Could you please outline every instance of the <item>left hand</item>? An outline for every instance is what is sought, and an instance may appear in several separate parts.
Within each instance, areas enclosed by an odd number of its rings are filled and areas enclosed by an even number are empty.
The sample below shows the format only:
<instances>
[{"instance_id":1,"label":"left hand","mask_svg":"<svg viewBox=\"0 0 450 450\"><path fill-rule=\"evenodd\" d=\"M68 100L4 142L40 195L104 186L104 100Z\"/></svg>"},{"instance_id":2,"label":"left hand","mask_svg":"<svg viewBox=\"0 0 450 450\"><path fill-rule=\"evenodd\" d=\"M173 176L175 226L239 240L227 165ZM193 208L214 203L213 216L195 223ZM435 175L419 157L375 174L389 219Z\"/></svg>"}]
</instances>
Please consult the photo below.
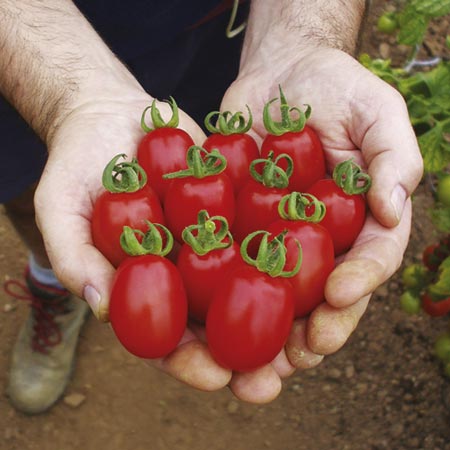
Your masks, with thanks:
<instances>
[{"instance_id":1,"label":"left hand","mask_svg":"<svg viewBox=\"0 0 450 450\"><path fill-rule=\"evenodd\" d=\"M308 123L319 135L325 152L328 172L339 162L353 157L372 176L372 186L367 196L370 211L359 237L347 254L340 258L337 266L328 279L325 291L326 301L317 307L309 317L296 320L285 348L272 364L248 374L235 374L229 385L238 398L253 402L269 401L277 396L281 388L281 378L290 375L296 368L307 369L320 363L324 356L333 353L342 347L356 327L366 308L372 292L392 275L400 266L409 238L411 219L411 202L409 197L420 181L423 169L421 156L404 101L398 92L364 68L352 57L339 50L317 47L298 54L295 58L277 55L267 64L261 61L245 61L237 79L226 92L221 107L222 111L244 111L247 103L254 115L253 135L260 142L266 134L262 121L262 111L265 103L278 95L278 85L282 86L289 104L294 106L311 105L312 113Z\"/></svg>"}]
</instances>

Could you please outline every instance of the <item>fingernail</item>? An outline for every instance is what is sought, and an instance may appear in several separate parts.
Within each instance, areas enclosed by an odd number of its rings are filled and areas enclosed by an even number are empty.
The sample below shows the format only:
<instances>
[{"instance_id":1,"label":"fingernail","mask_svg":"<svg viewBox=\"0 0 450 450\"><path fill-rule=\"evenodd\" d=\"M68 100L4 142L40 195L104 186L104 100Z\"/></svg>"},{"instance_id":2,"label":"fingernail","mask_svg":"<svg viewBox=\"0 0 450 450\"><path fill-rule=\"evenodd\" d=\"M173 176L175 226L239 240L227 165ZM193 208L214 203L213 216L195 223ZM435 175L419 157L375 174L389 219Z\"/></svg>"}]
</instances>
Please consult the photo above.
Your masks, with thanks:
<instances>
[{"instance_id":1,"label":"fingernail","mask_svg":"<svg viewBox=\"0 0 450 450\"><path fill-rule=\"evenodd\" d=\"M84 289L83 294L84 298L89 305L97 319L99 318L99 311L101 298L99 293L98 293L96 289L89 285L87 285Z\"/></svg>"},{"instance_id":2,"label":"fingernail","mask_svg":"<svg viewBox=\"0 0 450 450\"><path fill-rule=\"evenodd\" d=\"M391 203L394 208L394 209L398 223L400 221L403 211L407 196L405 191L402 186L398 185L393 189L391 196Z\"/></svg>"}]
</instances>

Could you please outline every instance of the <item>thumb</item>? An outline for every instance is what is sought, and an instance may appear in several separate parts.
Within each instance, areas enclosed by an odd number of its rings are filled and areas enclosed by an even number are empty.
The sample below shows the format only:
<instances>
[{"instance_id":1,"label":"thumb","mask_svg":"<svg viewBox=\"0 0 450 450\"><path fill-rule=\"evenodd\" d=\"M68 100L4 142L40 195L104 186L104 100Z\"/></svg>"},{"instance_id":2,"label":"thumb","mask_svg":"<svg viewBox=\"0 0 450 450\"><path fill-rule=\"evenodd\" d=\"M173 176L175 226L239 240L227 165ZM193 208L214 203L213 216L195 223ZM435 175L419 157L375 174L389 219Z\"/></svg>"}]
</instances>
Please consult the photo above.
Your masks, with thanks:
<instances>
[{"instance_id":1,"label":"thumb","mask_svg":"<svg viewBox=\"0 0 450 450\"><path fill-rule=\"evenodd\" d=\"M368 171L372 178L372 185L367 196L370 208L376 219L383 225L389 227L396 226L400 221L407 198L411 195L420 181L423 173L423 162L415 135L409 120L406 106L399 93L394 96L389 95L389 101L383 102L376 120L368 129L364 136L361 148L364 157L368 165Z\"/></svg>"},{"instance_id":2,"label":"thumb","mask_svg":"<svg viewBox=\"0 0 450 450\"><path fill-rule=\"evenodd\" d=\"M108 320L109 295L115 270L102 254L93 246L90 228L90 214L91 206L88 200L86 205L81 204L77 206L76 201L55 201L56 197L48 195L47 182L42 180L37 190L35 198L36 212L36 220L43 237L47 253L56 276L65 287L79 297L84 298L88 303L97 319L104 321ZM85 212L80 214L80 210Z\"/></svg>"}]
</instances>

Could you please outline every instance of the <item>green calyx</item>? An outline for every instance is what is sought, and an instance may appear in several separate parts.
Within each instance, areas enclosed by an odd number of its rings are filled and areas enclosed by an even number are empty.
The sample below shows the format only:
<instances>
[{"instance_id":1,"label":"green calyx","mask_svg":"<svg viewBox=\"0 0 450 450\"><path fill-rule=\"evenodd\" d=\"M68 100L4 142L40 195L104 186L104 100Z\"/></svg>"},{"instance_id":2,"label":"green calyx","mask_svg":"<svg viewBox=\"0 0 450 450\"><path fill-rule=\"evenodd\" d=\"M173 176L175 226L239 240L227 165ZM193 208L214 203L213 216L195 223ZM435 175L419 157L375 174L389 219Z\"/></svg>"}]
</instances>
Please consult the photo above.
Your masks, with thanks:
<instances>
[{"instance_id":1,"label":"green calyx","mask_svg":"<svg viewBox=\"0 0 450 450\"><path fill-rule=\"evenodd\" d=\"M245 119L242 112L237 112L233 114L229 111L222 112L218 111L214 111L208 114L205 119L205 126L210 133L226 135L237 134L244 134L249 131L253 123L253 119L250 108L246 105L248 113L248 120ZM212 119L217 115L216 125L212 125Z\"/></svg>"},{"instance_id":2,"label":"green calyx","mask_svg":"<svg viewBox=\"0 0 450 450\"><path fill-rule=\"evenodd\" d=\"M134 229L128 226L124 226L120 239L120 243L122 248L128 255L133 256L152 254L158 256L165 256L172 250L174 241L173 237L169 229L163 225L145 221L149 229L144 233L142 230Z\"/></svg>"},{"instance_id":3,"label":"green calyx","mask_svg":"<svg viewBox=\"0 0 450 450\"><path fill-rule=\"evenodd\" d=\"M168 121L164 121L162 117L158 107L156 105L156 99L154 99L151 105L145 108L142 114L141 119L141 127L145 133L149 133L155 129L162 128L176 128L179 123L179 118L178 107L173 97L170 97L169 100L165 100L164 102L168 103L170 107L172 112L172 116ZM148 126L145 121L146 114L148 110L150 110L150 114L153 125L153 128Z\"/></svg>"},{"instance_id":4,"label":"green calyx","mask_svg":"<svg viewBox=\"0 0 450 450\"><path fill-rule=\"evenodd\" d=\"M117 163L120 158L126 158L127 154L118 154L107 164L103 172L102 178L102 182L105 189L112 193L128 193L135 192L142 188L147 183L147 176L143 168L138 163L136 158L133 158L131 162L123 161L125 162Z\"/></svg>"},{"instance_id":5,"label":"green calyx","mask_svg":"<svg viewBox=\"0 0 450 450\"><path fill-rule=\"evenodd\" d=\"M197 255L203 256L213 250L229 248L233 243L233 239L229 229L228 222L223 216L216 216L210 217L205 209L198 212L198 223L195 225L190 225L183 230L182 237L183 241L189 245Z\"/></svg>"},{"instance_id":6,"label":"green calyx","mask_svg":"<svg viewBox=\"0 0 450 450\"><path fill-rule=\"evenodd\" d=\"M322 220L326 213L326 209L325 204L312 195L307 193L292 192L281 199L278 205L278 211L281 218L287 220L302 220L308 222L317 223Z\"/></svg>"},{"instance_id":7,"label":"green calyx","mask_svg":"<svg viewBox=\"0 0 450 450\"><path fill-rule=\"evenodd\" d=\"M252 161L249 168L251 176L257 181L270 188L274 187L277 188L286 188L289 184L289 179L293 172L293 160L288 154L280 154L274 160L274 152L270 151L267 159L259 158ZM287 161L287 167L285 171L277 164L283 160ZM263 164L262 172L256 171L256 166Z\"/></svg>"},{"instance_id":8,"label":"green calyx","mask_svg":"<svg viewBox=\"0 0 450 450\"><path fill-rule=\"evenodd\" d=\"M188 168L175 172L163 175L164 179L184 178L185 177L192 176L196 178L204 178L208 176L217 175L225 170L227 163L226 158L220 154L219 150L214 149L210 152L203 148L195 145L189 148L186 155L186 160Z\"/></svg>"},{"instance_id":9,"label":"green calyx","mask_svg":"<svg viewBox=\"0 0 450 450\"><path fill-rule=\"evenodd\" d=\"M272 277L279 277L289 278L294 276L299 272L302 262L302 250L299 242L295 239L299 254L294 268L290 271L285 271L284 268L286 263L287 251L284 241L287 230L284 231L271 240L268 240L270 233L266 231L260 230L248 235L241 243L241 255L245 262L255 267L260 271L266 273ZM247 250L250 241L259 235L263 235L259 246L258 253L255 259L250 257Z\"/></svg>"},{"instance_id":10,"label":"green calyx","mask_svg":"<svg viewBox=\"0 0 450 450\"><path fill-rule=\"evenodd\" d=\"M353 159L350 159L338 164L333 171L333 179L338 186L343 189L344 192L349 195L353 195L366 193L369 189L371 185L371 178L368 174L363 172L360 166L353 161Z\"/></svg>"},{"instance_id":11,"label":"green calyx","mask_svg":"<svg viewBox=\"0 0 450 450\"><path fill-rule=\"evenodd\" d=\"M311 106L305 105L307 110L303 111L299 108L294 106L290 106L287 102L281 87L279 85L280 101L280 109L281 121L275 121L270 113L270 107L272 103L278 100L278 98L271 99L268 103L265 104L263 112L263 120L266 130L273 135L279 136L287 132L300 132L303 130L307 120L310 116L311 112Z\"/></svg>"}]
</instances>

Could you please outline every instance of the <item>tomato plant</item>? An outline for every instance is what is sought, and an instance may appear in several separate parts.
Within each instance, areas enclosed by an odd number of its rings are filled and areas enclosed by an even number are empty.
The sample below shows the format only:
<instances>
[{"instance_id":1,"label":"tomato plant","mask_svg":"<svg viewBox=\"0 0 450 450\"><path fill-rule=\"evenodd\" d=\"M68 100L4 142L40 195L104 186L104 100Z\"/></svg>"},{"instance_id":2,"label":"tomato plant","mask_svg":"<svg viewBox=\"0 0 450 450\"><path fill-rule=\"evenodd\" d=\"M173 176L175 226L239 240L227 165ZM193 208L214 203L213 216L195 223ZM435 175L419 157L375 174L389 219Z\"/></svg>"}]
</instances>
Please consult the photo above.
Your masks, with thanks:
<instances>
[{"instance_id":1,"label":"tomato plant","mask_svg":"<svg viewBox=\"0 0 450 450\"><path fill-rule=\"evenodd\" d=\"M250 177L249 166L252 161L259 157L259 150L255 140L247 133L250 129L252 125L252 115L250 110L247 106L249 117L247 122L240 111L234 114L228 111L222 113L215 111L209 114L205 119L205 126L212 134L208 136L202 147L211 152L215 147L227 159L227 166L224 173L228 175L233 184L236 195ZM217 125L213 125L210 120L217 115Z\"/></svg>"},{"instance_id":2,"label":"tomato plant","mask_svg":"<svg viewBox=\"0 0 450 450\"><path fill-rule=\"evenodd\" d=\"M171 183L166 193L164 204L164 211L167 224L177 241L182 242L182 233L184 228L197 222L197 216L200 210L205 209L209 214L224 216L231 226L235 217L235 201L233 187L229 177L223 173L226 166L226 160L217 149L209 152L199 146L191 146L187 153L187 169L164 175L165 179L171 179Z\"/></svg>"},{"instance_id":3,"label":"tomato plant","mask_svg":"<svg viewBox=\"0 0 450 450\"><path fill-rule=\"evenodd\" d=\"M232 229L233 236L238 242L242 242L247 235L259 229L263 229L271 222L278 218L278 204L282 197L289 192L287 188L293 169L292 157L284 154L281 154L274 158L274 154L270 153L266 159L259 158L253 161L250 166L250 172L253 178L248 181L238 194L236 201L236 217ZM257 247L256 243L252 243L250 252L254 254ZM280 167L283 163L286 167L286 171Z\"/></svg>"},{"instance_id":4,"label":"tomato plant","mask_svg":"<svg viewBox=\"0 0 450 450\"><path fill-rule=\"evenodd\" d=\"M309 105L305 113L296 107L292 107L288 104L280 86L280 98L281 122L274 121L270 114L269 107L277 98L271 100L265 105L263 114L264 124L268 133L264 139L261 148L261 157L266 158L272 150L276 156L280 154L287 154L293 159L293 172L289 182L289 187L290 191L304 192L316 181L325 177L325 158L321 142L315 131L305 123L311 112ZM299 117L296 120L291 118L291 112L297 113Z\"/></svg>"},{"instance_id":5,"label":"tomato plant","mask_svg":"<svg viewBox=\"0 0 450 450\"><path fill-rule=\"evenodd\" d=\"M91 231L93 242L96 247L116 268L127 256L120 245L120 237L125 225L142 230L146 229L145 219L159 223L164 223L163 211L157 195L146 182L146 174L136 161L117 163L120 158L125 158L124 153L114 157L106 166L103 175L103 184L106 191L99 196L95 202L91 219Z\"/></svg>"},{"instance_id":6,"label":"tomato plant","mask_svg":"<svg viewBox=\"0 0 450 450\"><path fill-rule=\"evenodd\" d=\"M133 355L143 358L157 358L165 356L174 350L178 344L185 330L187 322L187 298L181 277L175 265L164 257L170 250L174 240L165 226L148 222L149 230L145 233L125 227L121 239L125 249L131 256L121 263L114 276L110 298L109 313L110 321L115 334L123 346ZM161 235L160 230L165 233L164 240Z\"/></svg>"},{"instance_id":7,"label":"tomato plant","mask_svg":"<svg viewBox=\"0 0 450 450\"><path fill-rule=\"evenodd\" d=\"M286 248L283 243L284 235L280 235L268 242L268 232L258 231L246 237L241 246L242 257L249 264L240 266L225 278L215 293L207 315L206 332L209 349L218 363L227 368L243 372L253 370L271 362L282 349L288 337L293 321L294 303L292 286L286 277L293 276L300 267L301 261L297 251L297 263L291 272L284 271L286 256ZM257 258L253 259L246 253L248 244L254 236L263 233L263 236Z\"/></svg>"},{"instance_id":8,"label":"tomato plant","mask_svg":"<svg viewBox=\"0 0 450 450\"><path fill-rule=\"evenodd\" d=\"M170 120L166 122L163 120L154 100L151 105L144 110L141 120L141 127L146 133L138 145L137 158L139 162L147 173L150 184L158 195L162 203L170 181L163 178L163 174L186 168L186 153L189 147L194 145L193 140L186 131L178 128L179 119L178 114L178 108L174 99L170 98L169 104L172 110L172 116ZM152 122L154 128L149 127L145 122L145 117L148 110L150 110Z\"/></svg>"},{"instance_id":9,"label":"tomato plant","mask_svg":"<svg viewBox=\"0 0 450 450\"><path fill-rule=\"evenodd\" d=\"M266 230L275 235L286 229L285 243L288 253L286 264L286 270L291 270L295 263L298 256L297 241L301 244L302 260L302 265L297 274L289 279L294 288L295 306L295 317L304 317L324 301L324 291L327 278L335 267L333 242L328 230L319 223L322 219L325 213L324 205L310 194L302 194L294 192L286 196L280 201L279 208L280 219L271 223ZM314 211L313 215L309 215L310 211Z\"/></svg>"},{"instance_id":10,"label":"tomato plant","mask_svg":"<svg viewBox=\"0 0 450 450\"><path fill-rule=\"evenodd\" d=\"M364 225L366 216L366 202L364 194L370 188L371 182L370 176L362 172L360 167L350 159L341 163L336 166L333 172L333 179L322 179L313 184L307 191L324 203L326 208L326 212L320 224L325 227L329 232L333 240L336 255L339 255L347 251L352 245L358 236Z\"/></svg>"},{"instance_id":11,"label":"tomato plant","mask_svg":"<svg viewBox=\"0 0 450 450\"><path fill-rule=\"evenodd\" d=\"M396 21L395 30L392 23L387 24L394 32L399 44L411 47L406 60L396 67L389 59L372 58L364 54L360 56L361 63L378 76L396 88L405 99L412 125L416 134L423 159L427 185L431 187L436 202L430 210L430 216L437 230L447 235L439 242L426 246L422 253L422 271L405 270L404 281L407 290L421 297L422 307L425 312L433 316L445 315L447 308L447 298L450 298L450 268L448 235L450 231L450 176L448 172L450 161L450 142L447 137L450 132L450 92L448 88L450 81L450 64L447 58L439 53L439 45L428 45L427 41L433 34L427 33L428 25L436 18L450 13L450 2L438 0L419 1L415 0L406 0L401 7L387 17ZM448 362L444 369L450 375L450 366ZM386 24L386 17L379 19Z\"/></svg>"},{"instance_id":12,"label":"tomato plant","mask_svg":"<svg viewBox=\"0 0 450 450\"><path fill-rule=\"evenodd\" d=\"M189 315L201 323L205 322L208 309L213 297L214 290L221 285L225 276L242 262L239 246L233 240L226 219L220 216L210 217L205 210L201 210L198 215L198 224L189 226L183 230L182 236L184 243L180 250L177 261L177 266L183 279L188 299Z\"/></svg>"}]
</instances>

